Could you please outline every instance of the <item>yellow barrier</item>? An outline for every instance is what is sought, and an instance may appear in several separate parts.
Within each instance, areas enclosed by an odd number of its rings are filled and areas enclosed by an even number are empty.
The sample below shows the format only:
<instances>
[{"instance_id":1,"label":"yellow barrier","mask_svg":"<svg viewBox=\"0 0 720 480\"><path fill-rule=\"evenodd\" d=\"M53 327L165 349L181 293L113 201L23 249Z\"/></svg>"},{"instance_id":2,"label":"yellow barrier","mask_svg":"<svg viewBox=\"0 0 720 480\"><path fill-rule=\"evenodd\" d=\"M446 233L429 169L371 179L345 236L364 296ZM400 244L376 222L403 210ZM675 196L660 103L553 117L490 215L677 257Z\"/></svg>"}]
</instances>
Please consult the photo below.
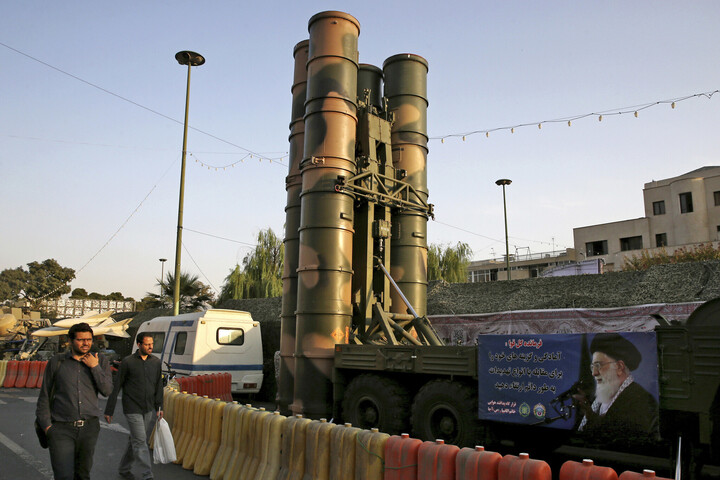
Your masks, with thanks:
<instances>
[{"instance_id":1,"label":"yellow barrier","mask_svg":"<svg viewBox=\"0 0 720 480\"><path fill-rule=\"evenodd\" d=\"M305 464L305 472L302 480L329 480L330 476L330 436L336 424L328 423L324 418L319 421L314 421L308 425L306 437Z\"/></svg>"},{"instance_id":2,"label":"yellow barrier","mask_svg":"<svg viewBox=\"0 0 720 480\"><path fill-rule=\"evenodd\" d=\"M251 440L249 432L250 420L250 414L255 410L248 404L239 411L237 416L235 433L236 437L236 446L229 464L225 471L224 480L239 480L244 463L247 458Z\"/></svg>"},{"instance_id":3,"label":"yellow barrier","mask_svg":"<svg viewBox=\"0 0 720 480\"><path fill-rule=\"evenodd\" d=\"M6 375L7 367L7 360L0 360L0 387L2 387Z\"/></svg>"},{"instance_id":4,"label":"yellow barrier","mask_svg":"<svg viewBox=\"0 0 720 480\"><path fill-rule=\"evenodd\" d=\"M271 413L262 408L251 413L250 429L251 447L249 450L249 454L245 462L241 471L240 479L253 479L257 471L262 454L262 432L263 418Z\"/></svg>"},{"instance_id":5,"label":"yellow barrier","mask_svg":"<svg viewBox=\"0 0 720 480\"><path fill-rule=\"evenodd\" d=\"M231 403L228 403L224 408L222 424L222 433L220 447L213 463L209 476L211 480L223 480L229 461L235 448L235 425L237 412L242 407L236 400Z\"/></svg>"},{"instance_id":6,"label":"yellow barrier","mask_svg":"<svg viewBox=\"0 0 720 480\"><path fill-rule=\"evenodd\" d=\"M192 431L194 427L195 409L195 404L203 398L196 395L196 393L193 393L184 397L184 406L183 410L184 414L183 427L180 433L178 444L176 447L176 454L177 458L174 463L183 465L182 464L186 451L191 439Z\"/></svg>"},{"instance_id":7,"label":"yellow barrier","mask_svg":"<svg viewBox=\"0 0 720 480\"><path fill-rule=\"evenodd\" d=\"M205 432L204 439L197 457L193 471L197 475L209 475L213 463L219 449L222 435L222 431L223 415L226 402L216 398L209 406L206 410L205 423Z\"/></svg>"},{"instance_id":8,"label":"yellow barrier","mask_svg":"<svg viewBox=\"0 0 720 480\"><path fill-rule=\"evenodd\" d=\"M334 479L355 480L355 453L358 435L362 430L353 426L349 423L346 423L342 426L338 426L330 432L330 477Z\"/></svg>"},{"instance_id":9,"label":"yellow barrier","mask_svg":"<svg viewBox=\"0 0 720 480\"><path fill-rule=\"evenodd\" d=\"M196 461L206 433L206 420L207 412L214 400L205 395L196 405L197 410L194 417L192 439L188 445L182 465L184 469L193 470Z\"/></svg>"},{"instance_id":10,"label":"yellow barrier","mask_svg":"<svg viewBox=\"0 0 720 480\"><path fill-rule=\"evenodd\" d=\"M185 400L188 395L187 392L182 392L177 397L173 409L173 423L171 431L177 453L179 446L181 434L184 429L185 419Z\"/></svg>"},{"instance_id":11,"label":"yellow barrier","mask_svg":"<svg viewBox=\"0 0 720 480\"><path fill-rule=\"evenodd\" d=\"M262 454L257 471L253 480L276 480L280 471L282 439L282 431L287 417L281 415L276 411L271 415L267 415L262 418L262 426L260 442Z\"/></svg>"},{"instance_id":12,"label":"yellow barrier","mask_svg":"<svg viewBox=\"0 0 720 480\"><path fill-rule=\"evenodd\" d=\"M294 480L301 479L303 475L305 467L305 448L307 425L313 421L304 418L299 414L294 417L289 417L285 422L282 435L282 449L281 466L277 480Z\"/></svg>"},{"instance_id":13,"label":"yellow barrier","mask_svg":"<svg viewBox=\"0 0 720 480\"><path fill-rule=\"evenodd\" d=\"M382 479L384 475L384 467L385 445L390 436L384 433L379 433L378 429L374 428L371 430L364 430L359 433L357 437L357 445L355 451L355 479Z\"/></svg>"}]
</instances>

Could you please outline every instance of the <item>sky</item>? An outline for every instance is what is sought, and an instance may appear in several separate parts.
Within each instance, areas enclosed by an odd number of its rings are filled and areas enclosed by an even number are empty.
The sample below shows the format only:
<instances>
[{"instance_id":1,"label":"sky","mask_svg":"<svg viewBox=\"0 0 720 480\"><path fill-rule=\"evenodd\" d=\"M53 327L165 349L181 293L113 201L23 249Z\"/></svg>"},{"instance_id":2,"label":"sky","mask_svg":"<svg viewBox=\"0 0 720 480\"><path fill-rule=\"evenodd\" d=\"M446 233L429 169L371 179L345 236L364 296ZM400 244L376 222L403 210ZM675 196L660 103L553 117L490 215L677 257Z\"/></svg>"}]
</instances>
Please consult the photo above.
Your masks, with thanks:
<instances>
[{"instance_id":1,"label":"sky","mask_svg":"<svg viewBox=\"0 0 720 480\"><path fill-rule=\"evenodd\" d=\"M435 220L428 225L428 242L444 245L466 242L477 260L501 256L504 251L503 198L495 180L507 177L507 218L511 253L539 253L573 247L573 228L644 216L642 194L643 183L679 175L703 166L720 164L720 96L692 96L720 89L720 2L709 0L683 2L659 0L609 1L363 1L246 2L228 1L103 2L26 0L5 3L0 21L0 270L52 258L78 272L71 286L105 294L118 291L137 300L156 290L161 271L174 268L187 68L176 63L175 52L188 49L203 54L207 63L191 70L182 267L219 292L228 273L252 250L259 231L268 228L283 236L294 45L308 37L307 23L312 14L335 9L355 15L361 25L359 41L360 62L380 66L392 54L413 53L428 59L429 201L435 205ZM605 111L602 122L594 114L567 124L567 118Z\"/></svg>"}]
</instances>

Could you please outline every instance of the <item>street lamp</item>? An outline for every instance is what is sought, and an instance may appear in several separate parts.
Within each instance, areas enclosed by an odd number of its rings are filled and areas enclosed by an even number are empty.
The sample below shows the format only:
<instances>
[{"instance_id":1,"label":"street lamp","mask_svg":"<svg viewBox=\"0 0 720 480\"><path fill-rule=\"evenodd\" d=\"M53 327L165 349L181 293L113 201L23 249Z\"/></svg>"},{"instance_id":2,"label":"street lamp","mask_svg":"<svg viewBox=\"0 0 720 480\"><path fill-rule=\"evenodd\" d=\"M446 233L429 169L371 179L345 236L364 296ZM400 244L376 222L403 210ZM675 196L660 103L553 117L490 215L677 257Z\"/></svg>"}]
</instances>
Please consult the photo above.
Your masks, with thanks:
<instances>
[{"instance_id":1,"label":"street lamp","mask_svg":"<svg viewBox=\"0 0 720 480\"><path fill-rule=\"evenodd\" d=\"M505 185L509 185L513 182L509 179L500 179L495 182L497 186L502 186L503 192L503 202L504 212L505 232L506 254L506 263L507 279L510 280L511 279L511 275L509 263L509 242L508 238L507 215L505 189Z\"/></svg>"},{"instance_id":2,"label":"street lamp","mask_svg":"<svg viewBox=\"0 0 720 480\"><path fill-rule=\"evenodd\" d=\"M161 268L160 287L160 295L161 299L163 295L163 286L162 284L164 276L164 263L168 260L165 258L160 258L159 260L161 263Z\"/></svg>"},{"instance_id":3,"label":"street lamp","mask_svg":"<svg viewBox=\"0 0 720 480\"><path fill-rule=\"evenodd\" d=\"M184 182L186 161L189 97L190 89L191 67L203 65L205 61L204 57L196 52L188 51L183 51L176 53L175 58L179 64L188 66L185 111L182 153L180 185L178 217L175 264L175 280L173 300L173 315L179 315L180 297L180 279L181 259L183 216L184 190Z\"/></svg>"}]
</instances>

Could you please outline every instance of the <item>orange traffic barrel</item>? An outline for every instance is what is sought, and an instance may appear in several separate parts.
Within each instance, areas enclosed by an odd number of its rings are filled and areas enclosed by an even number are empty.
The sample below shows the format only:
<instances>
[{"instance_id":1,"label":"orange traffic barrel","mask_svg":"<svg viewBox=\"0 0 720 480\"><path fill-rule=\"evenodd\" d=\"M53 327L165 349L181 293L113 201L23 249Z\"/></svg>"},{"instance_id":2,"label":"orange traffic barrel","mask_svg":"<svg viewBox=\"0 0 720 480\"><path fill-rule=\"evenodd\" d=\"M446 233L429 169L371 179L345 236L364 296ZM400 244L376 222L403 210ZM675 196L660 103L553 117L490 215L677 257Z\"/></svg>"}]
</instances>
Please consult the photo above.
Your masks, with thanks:
<instances>
[{"instance_id":1,"label":"orange traffic barrel","mask_svg":"<svg viewBox=\"0 0 720 480\"><path fill-rule=\"evenodd\" d=\"M519 456L509 455L505 455L500 461L498 467L498 480L551 480L552 476L550 467L546 462L529 458L529 454L520 452Z\"/></svg>"},{"instance_id":2,"label":"orange traffic barrel","mask_svg":"<svg viewBox=\"0 0 720 480\"><path fill-rule=\"evenodd\" d=\"M559 480L618 480L618 475L612 468L608 467L596 466L592 459L584 459L582 463L574 461L566 461L561 467L559 474Z\"/></svg>"},{"instance_id":3,"label":"orange traffic barrel","mask_svg":"<svg viewBox=\"0 0 720 480\"><path fill-rule=\"evenodd\" d=\"M15 387L16 379L18 375L18 361L14 360L10 360L7 364L7 367L5 379L3 385L6 388L11 388Z\"/></svg>"},{"instance_id":4,"label":"orange traffic barrel","mask_svg":"<svg viewBox=\"0 0 720 480\"><path fill-rule=\"evenodd\" d=\"M502 456L496 452L486 451L484 447L477 445L474 449L468 448L462 448L458 453L456 459L456 478L461 479L497 480L498 476L498 466Z\"/></svg>"},{"instance_id":5,"label":"orange traffic barrel","mask_svg":"<svg viewBox=\"0 0 720 480\"><path fill-rule=\"evenodd\" d=\"M619 480L672 480L666 478L660 477L656 477L655 471L647 469L640 473L629 471L622 472L619 476Z\"/></svg>"},{"instance_id":6,"label":"orange traffic barrel","mask_svg":"<svg viewBox=\"0 0 720 480\"><path fill-rule=\"evenodd\" d=\"M29 373L30 361L18 361L18 370L17 377L15 383L15 388L25 388L28 379Z\"/></svg>"},{"instance_id":7,"label":"orange traffic barrel","mask_svg":"<svg viewBox=\"0 0 720 480\"><path fill-rule=\"evenodd\" d=\"M39 361L31 361L28 375L28 379L26 384L26 388L36 388L39 377L40 366L41 362Z\"/></svg>"},{"instance_id":8,"label":"orange traffic barrel","mask_svg":"<svg viewBox=\"0 0 720 480\"><path fill-rule=\"evenodd\" d=\"M44 373L47 366L48 361L41 361L39 374L38 381L36 385L36 388L41 388L44 376Z\"/></svg>"},{"instance_id":9,"label":"orange traffic barrel","mask_svg":"<svg viewBox=\"0 0 720 480\"><path fill-rule=\"evenodd\" d=\"M395 435L390 437L387 441L385 448L385 473L384 480L416 480L418 469L418 451L423 442L420 439L412 438L407 433L403 433L399 436Z\"/></svg>"},{"instance_id":10,"label":"orange traffic barrel","mask_svg":"<svg viewBox=\"0 0 720 480\"><path fill-rule=\"evenodd\" d=\"M460 449L456 445L445 444L444 440L439 439L434 442L427 441L422 443L418 450L418 480L455 480L455 463L456 457Z\"/></svg>"}]
</instances>

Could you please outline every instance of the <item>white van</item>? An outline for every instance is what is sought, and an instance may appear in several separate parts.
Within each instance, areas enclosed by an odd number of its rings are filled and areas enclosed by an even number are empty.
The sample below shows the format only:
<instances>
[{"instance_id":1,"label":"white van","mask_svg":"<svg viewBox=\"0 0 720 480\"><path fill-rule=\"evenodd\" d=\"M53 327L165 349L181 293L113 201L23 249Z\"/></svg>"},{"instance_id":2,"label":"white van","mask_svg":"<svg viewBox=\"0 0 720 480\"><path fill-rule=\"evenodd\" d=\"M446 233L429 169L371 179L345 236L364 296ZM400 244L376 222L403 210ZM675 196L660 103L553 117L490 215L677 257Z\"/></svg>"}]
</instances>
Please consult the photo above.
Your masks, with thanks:
<instances>
[{"instance_id":1,"label":"white van","mask_svg":"<svg viewBox=\"0 0 720 480\"><path fill-rule=\"evenodd\" d=\"M163 370L169 370L186 376L226 372L232 373L232 393L256 393L261 389L263 378L263 361L260 324L252 320L251 313L233 310L212 309L202 312L195 312L176 316L158 317L143 323L138 329L138 333L145 332L151 333L154 343L153 354L163 361ZM133 354L137 349L137 343L134 343Z\"/></svg>"}]
</instances>

